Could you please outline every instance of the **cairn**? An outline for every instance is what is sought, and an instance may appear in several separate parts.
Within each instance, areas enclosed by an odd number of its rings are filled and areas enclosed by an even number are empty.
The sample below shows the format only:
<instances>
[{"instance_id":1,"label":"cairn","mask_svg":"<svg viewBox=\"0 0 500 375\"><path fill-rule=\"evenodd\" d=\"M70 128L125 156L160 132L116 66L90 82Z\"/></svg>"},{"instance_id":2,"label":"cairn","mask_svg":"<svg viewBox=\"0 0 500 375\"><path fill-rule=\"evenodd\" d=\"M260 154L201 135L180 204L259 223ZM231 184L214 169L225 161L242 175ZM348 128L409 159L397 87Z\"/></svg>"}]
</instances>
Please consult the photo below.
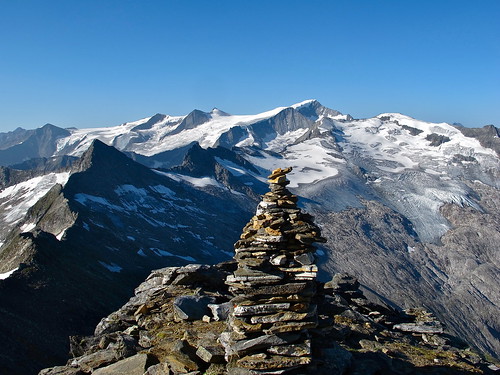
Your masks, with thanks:
<instances>
[{"instance_id":1,"label":"cairn","mask_svg":"<svg viewBox=\"0 0 500 375\"><path fill-rule=\"evenodd\" d=\"M311 344L308 329L315 328L318 322L316 305L311 302L315 292L315 280L317 272L313 242L325 242L311 216L302 212L297 206L297 196L292 194L286 187L289 183L285 175L293 169L290 167L285 169L278 168L269 176L270 192L266 193L257 208L256 213L245 227L239 241L235 245L235 258L238 264L237 270L225 279L230 291L235 297L231 300L232 308L228 321L229 331L224 333L221 338L226 350L226 358L229 363L228 368L230 374L280 374L307 365L311 362Z\"/></svg>"}]
</instances>

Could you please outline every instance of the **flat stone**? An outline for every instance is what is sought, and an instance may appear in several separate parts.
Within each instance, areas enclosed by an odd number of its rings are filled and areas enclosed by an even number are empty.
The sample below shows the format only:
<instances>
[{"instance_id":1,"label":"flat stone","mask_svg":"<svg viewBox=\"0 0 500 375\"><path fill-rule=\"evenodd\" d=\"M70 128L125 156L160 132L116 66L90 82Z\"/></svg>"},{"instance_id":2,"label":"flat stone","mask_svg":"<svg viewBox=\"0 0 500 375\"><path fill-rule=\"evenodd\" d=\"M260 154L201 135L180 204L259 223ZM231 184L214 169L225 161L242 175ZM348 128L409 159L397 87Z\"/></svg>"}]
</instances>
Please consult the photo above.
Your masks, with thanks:
<instances>
[{"instance_id":1,"label":"flat stone","mask_svg":"<svg viewBox=\"0 0 500 375\"><path fill-rule=\"evenodd\" d=\"M222 363L226 360L224 358L225 352L223 346L211 346L201 345L197 348L196 355L199 357L206 363Z\"/></svg>"},{"instance_id":2,"label":"flat stone","mask_svg":"<svg viewBox=\"0 0 500 375\"><path fill-rule=\"evenodd\" d=\"M146 375L173 375L173 374L170 370L167 363L160 363L149 367L145 373L143 374Z\"/></svg>"},{"instance_id":3,"label":"flat stone","mask_svg":"<svg viewBox=\"0 0 500 375\"><path fill-rule=\"evenodd\" d=\"M131 375L143 375L148 368L150 366L158 362L155 358L150 355L146 354L137 354L133 356L122 360L113 364L96 370L91 373L94 375L120 375L124 374Z\"/></svg>"},{"instance_id":4,"label":"flat stone","mask_svg":"<svg viewBox=\"0 0 500 375\"><path fill-rule=\"evenodd\" d=\"M264 271L260 269L257 269L240 267L233 273L235 277L275 277L282 278L284 274L280 273L272 273Z\"/></svg>"},{"instance_id":5,"label":"flat stone","mask_svg":"<svg viewBox=\"0 0 500 375\"><path fill-rule=\"evenodd\" d=\"M310 265L314 264L315 260L315 257L313 253L303 253L305 254L301 254L294 257L294 260L303 265Z\"/></svg>"},{"instance_id":6,"label":"flat stone","mask_svg":"<svg viewBox=\"0 0 500 375\"><path fill-rule=\"evenodd\" d=\"M272 265L278 266L282 266L286 264L287 260L287 256L283 254L278 254L280 255L273 256L271 257L270 262Z\"/></svg>"},{"instance_id":7,"label":"flat stone","mask_svg":"<svg viewBox=\"0 0 500 375\"><path fill-rule=\"evenodd\" d=\"M310 340L307 340L303 343L285 345L273 346L266 350L268 353L280 355L297 357L304 356L311 356L311 344Z\"/></svg>"},{"instance_id":8,"label":"flat stone","mask_svg":"<svg viewBox=\"0 0 500 375\"><path fill-rule=\"evenodd\" d=\"M280 185L286 182L287 182L286 176L284 175L280 175L272 179L270 179L269 178L268 183L272 184L276 184Z\"/></svg>"},{"instance_id":9,"label":"flat stone","mask_svg":"<svg viewBox=\"0 0 500 375\"><path fill-rule=\"evenodd\" d=\"M208 304L212 304L216 302L215 297L205 296L180 296L174 299L173 305L174 311L177 317L183 320L201 320L203 316L209 314Z\"/></svg>"},{"instance_id":10,"label":"flat stone","mask_svg":"<svg viewBox=\"0 0 500 375\"><path fill-rule=\"evenodd\" d=\"M91 371L100 367L106 366L119 360L116 355L115 351L111 349L104 349L88 355L86 355L70 360L68 364L73 367L79 367L82 371L87 372L93 372Z\"/></svg>"},{"instance_id":11,"label":"flat stone","mask_svg":"<svg viewBox=\"0 0 500 375\"><path fill-rule=\"evenodd\" d=\"M291 369L289 368L285 369L281 369L259 370L254 370L238 367L228 367L227 370L227 374L230 375L279 375L289 371Z\"/></svg>"},{"instance_id":12,"label":"flat stone","mask_svg":"<svg viewBox=\"0 0 500 375\"><path fill-rule=\"evenodd\" d=\"M425 333L440 334L444 333L444 332L443 328L439 325L422 324L412 323L400 323L402 324L397 324L392 328L402 331L406 332L419 333Z\"/></svg>"},{"instance_id":13,"label":"flat stone","mask_svg":"<svg viewBox=\"0 0 500 375\"><path fill-rule=\"evenodd\" d=\"M70 367L68 366L55 366L55 367L44 369L40 371L38 375L83 375L86 373L82 372L79 368Z\"/></svg>"},{"instance_id":14,"label":"flat stone","mask_svg":"<svg viewBox=\"0 0 500 375\"><path fill-rule=\"evenodd\" d=\"M225 320L227 319L230 312L231 305L230 301L225 303L219 304L208 304L208 308L211 310L214 320L217 321Z\"/></svg>"},{"instance_id":15,"label":"flat stone","mask_svg":"<svg viewBox=\"0 0 500 375\"><path fill-rule=\"evenodd\" d=\"M246 246L238 248L235 249L235 253L238 254L243 252L246 253L253 253L252 256L255 257L259 256L258 254L264 253L262 254L266 255L270 252L274 252L278 250L278 248L277 247L266 245L268 246L262 246L265 244L260 243L256 247L254 243L250 246Z\"/></svg>"},{"instance_id":16,"label":"flat stone","mask_svg":"<svg viewBox=\"0 0 500 375\"><path fill-rule=\"evenodd\" d=\"M285 312L280 312L272 315L252 316L250 320L251 323L255 324L262 323L260 324L271 323L290 321L299 321L304 319L310 317L312 313L299 313L287 311Z\"/></svg>"},{"instance_id":17,"label":"flat stone","mask_svg":"<svg viewBox=\"0 0 500 375\"><path fill-rule=\"evenodd\" d=\"M263 286L252 288L245 289L245 294L249 296L270 296L280 295L299 294L305 296L312 296L315 289L313 283L304 282L299 283L292 283L273 285Z\"/></svg>"},{"instance_id":18,"label":"flat stone","mask_svg":"<svg viewBox=\"0 0 500 375\"><path fill-rule=\"evenodd\" d=\"M237 354L254 350L279 345L294 343L300 338L300 334L296 333L292 333L290 334L276 335L272 334L268 335L263 335L256 338L245 340L238 341L233 343L229 347L226 347L226 354Z\"/></svg>"},{"instance_id":19,"label":"flat stone","mask_svg":"<svg viewBox=\"0 0 500 375\"><path fill-rule=\"evenodd\" d=\"M338 273L334 275L331 281L327 282L324 287L326 289L332 289L336 291L349 291L347 290L353 291L358 289L360 285L358 279L353 276L346 273Z\"/></svg>"},{"instance_id":20,"label":"flat stone","mask_svg":"<svg viewBox=\"0 0 500 375\"><path fill-rule=\"evenodd\" d=\"M275 220L274 220L269 223L269 227L274 228L279 228L285 224L286 222L284 218L282 217L280 217Z\"/></svg>"},{"instance_id":21,"label":"flat stone","mask_svg":"<svg viewBox=\"0 0 500 375\"><path fill-rule=\"evenodd\" d=\"M226 279L226 284L230 285L236 283L245 283L250 286L276 283L280 282L283 278L283 276L270 275L266 276L257 276L253 277L249 276L237 276L229 275Z\"/></svg>"},{"instance_id":22,"label":"flat stone","mask_svg":"<svg viewBox=\"0 0 500 375\"><path fill-rule=\"evenodd\" d=\"M317 321L301 321L293 322L280 322L274 323L269 329L264 329L264 333L269 334L276 334L283 333L298 332L307 329L312 329L317 327Z\"/></svg>"},{"instance_id":23,"label":"flat stone","mask_svg":"<svg viewBox=\"0 0 500 375\"><path fill-rule=\"evenodd\" d=\"M182 340L176 340L170 351L170 355L165 357L166 361L172 369L174 373L182 373L184 374L199 370L200 368L201 361L195 353L195 349L188 345L186 341Z\"/></svg>"},{"instance_id":24,"label":"flat stone","mask_svg":"<svg viewBox=\"0 0 500 375\"><path fill-rule=\"evenodd\" d=\"M316 265L312 264L313 265L304 265L300 267L292 267L286 268L282 267L278 268L282 271L284 271L292 273L310 273L314 272L314 273L318 272L318 268Z\"/></svg>"},{"instance_id":25,"label":"flat stone","mask_svg":"<svg viewBox=\"0 0 500 375\"><path fill-rule=\"evenodd\" d=\"M264 229L266 233L272 236L281 236L284 234L278 229L274 229L270 227L265 227Z\"/></svg>"},{"instance_id":26,"label":"flat stone","mask_svg":"<svg viewBox=\"0 0 500 375\"><path fill-rule=\"evenodd\" d=\"M266 314L278 312L283 310L287 310L291 308L291 303L276 303L274 304L266 304L256 305L244 306L240 305L235 307L234 312L233 312L235 316L246 316L260 314Z\"/></svg>"},{"instance_id":27,"label":"flat stone","mask_svg":"<svg viewBox=\"0 0 500 375\"><path fill-rule=\"evenodd\" d=\"M273 179L279 176L285 175L291 172L294 169L291 167L287 167L285 168L278 168L273 170L271 174L271 175L268 176L268 179Z\"/></svg>"},{"instance_id":28,"label":"flat stone","mask_svg":"<svg viewBox=\"0 0 500 375\"><path fill-rule=\"evenodd\" d=\"M310 280L314 280L316 277L316 273L314 272L303 272L305 273L300 273L292 274L291 277L294 280L303 280L305 281Z\"/></svg>"},{"instance_id":29,"label":"flat stone","mask_svg":"<svg viewBox=\"0 0 500 375\"><path fill-rule=\"evenodd\" d=\"M311 363L311 357L292 357L273 355L262 358L262 356L258 354L246 356L237 361L237 365L244 368L254 369L261 370L276 369L289 368L299 366L303 366Z\"/></svg>"},{"instance_id":30,"label":"flat stone","mask_svg":"<svg viewBox=\"0 0 500 375\"><path fill-rule=\"evenodd\" d=\"M239 334L245 335L251 333L262 333L262 324L253 324L247 323L235 317L231 319L229 319L229 325L233 331Z\"/></svg>"},{"instance_id":31,"label":"flat stone","mask_svg":"<svg viewBox=\"0 0 500 375\"><path fill-rule=\"evenodd\" d=\"M256 235L255 237L255 241L263 243L278 243L283 242L285 241L285 237L281 235L270 235L266 236L260 235Z\"/></svg>"}]
</instances>

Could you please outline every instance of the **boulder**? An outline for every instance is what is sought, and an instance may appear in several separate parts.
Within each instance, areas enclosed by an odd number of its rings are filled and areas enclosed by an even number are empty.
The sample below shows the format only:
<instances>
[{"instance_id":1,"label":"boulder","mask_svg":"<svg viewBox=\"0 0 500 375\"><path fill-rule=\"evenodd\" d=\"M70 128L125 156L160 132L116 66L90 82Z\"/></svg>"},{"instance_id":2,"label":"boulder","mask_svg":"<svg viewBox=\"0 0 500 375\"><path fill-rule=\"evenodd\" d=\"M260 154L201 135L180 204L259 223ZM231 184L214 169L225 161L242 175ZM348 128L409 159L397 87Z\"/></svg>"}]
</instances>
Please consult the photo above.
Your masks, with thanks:
<instances>
[{"instance_id":1,"label":"boulder","mask_svg":"<svg viewBox=\"0 0 500 375\"><path fill-rule=\"evenodd\" d=\"M199 357L205 362L210 363L222 363L225 361L224 358L225 352L223 346L215 346L201 345L197 348L196 355Z\"/></svg>"},{"instance_id":2,"label":"boulder","mask_svg":"<svg viewBox=\"0 0 500 375\"><path fill-rule=\"evenodd\" d=\"M110 349L104 349L91 354L76 358L69 361L68 365L74 367L79 367L82 371L87 372L91 372L95 369L106 366L117 361L118 359L114 350Z\"/></svg>"},{"instance_id":3,"label":"boulder","mask_svg":"<svg viewBox=\"0 0 500 375\"><path fill-rule=\"evenodd\" d=\"M219 321L226 320L230 312L231 305L230 301L222 304L208 304L208 308L211 310L213 317L215 321Z\"/></svg>"},{"instance_id":4,"label":"boulder","mask_svg":"<svg viewBox=\"0 0 500 375\"><path fill-rule=\"evenodd\" d=\"M179 319L186 320L201 320L204 315L210 314L208 306L210 304L214 304L216 301L214 297L206 296L180 296L175 299L173 303L174 311L176 315Z\"/></svg>"},{"instance_id":5,"label":"boulder","mask_svg":"<svg viewBox=\"0 0 500 375\"><path fill-rule=\"evenodd\" d=\"M331 281L327 282L324 287L327 291L328 289L339 292L348 291L354 291L358 289L360 285L359 281L355 277L350 275L346 273L338 273L334 275Z\"/></svg>"},{"instance_id":6,"label":"boulder","mask_svg":"<svg viewBox=\"0 0 500 375\"><path fill-rule=\"evenodd\" d=\"M124 359L113 364L96 370L91 374L96 375L121 375L125 374L130 375L143 375L146 370L157 361L155 358L148 354L144 354L140 353L128 358Z\"/></svg>"},{"instance_id":7,"label":"boulder","mask_svg":"<svg viewBox=\"0 0 500 375\"><path fill-rule=\"evenodd\" d=\"M169 368L167 363L160 363L149 367L145 373L143 374L146 375L173 375L173 373Z\"/></svg>"},{"instance_id":8,"label":"boulder","mask_svg":"<svg viewBox=\"0 0 500 375\"><path fill-rule=\"evenodd\" d=\"M188 344L185 340L176 340L170 351L170 355L166 356L165 359L172 371L177 374L185 374L193 372L198 371L203 362L200 359L196 354L195 349Z\"/></svg>"}]
</instances>

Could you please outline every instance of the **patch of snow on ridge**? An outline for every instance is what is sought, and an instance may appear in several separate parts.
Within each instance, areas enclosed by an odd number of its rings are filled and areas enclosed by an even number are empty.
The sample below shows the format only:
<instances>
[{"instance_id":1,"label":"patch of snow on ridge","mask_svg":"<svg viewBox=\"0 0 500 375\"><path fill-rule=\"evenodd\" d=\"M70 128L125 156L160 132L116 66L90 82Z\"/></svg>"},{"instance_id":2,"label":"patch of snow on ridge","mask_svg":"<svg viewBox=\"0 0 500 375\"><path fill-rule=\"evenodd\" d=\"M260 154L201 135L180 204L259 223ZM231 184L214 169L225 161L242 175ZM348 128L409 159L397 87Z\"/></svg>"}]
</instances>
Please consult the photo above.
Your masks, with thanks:
<instances>
[{"instance_id":1,"label":"patch of snow on ridge","mask_svg":"<svg viewBox=\"0 0 500 375\"><path fill-rule=\"evenodd\" d=\"M70 172L63 172L61 173L50 173L46 175L36 177L8 187L0 192L0 214L3 222L13 225L19 221L26 213L31 206L32 206L50 190L57 183L64 185L69 178Z\"/></svg>"},{"instance_id":2,"label":"patch of snow on ridge","mask_svg":"<svg viewBox=\"0 0 500 375\"><path fill-rule=\"evenodd\" d=\"M167 187L163 185L157 185L155 186L151 186L150 189L164 196L174 199L176 199L176 193Z\"/></svg>"},{"instance_id":3,"label":"patch of snow on ridge","mask_svg":"<svg viewBox=\"0 0 500 375\"><path fill-rule=\"evenodd\" d=\"M171 256L180 258L184 260L195 262L196 260L196 259L190 256L187 256L177 255L161 249L155 248L150 248L150 250L154 252L156 255L161 256Z\"/></svg>"},{"instance_id":4,"label":"patch of snow on ridge","mask_svg":"<svg viewBox=\"0 0 500 375\"><path fill-rule=\"evenodd\" d=\"M234 176L238 176L247 175L248 173L244 168L230 161L217 157L215 157L215 160L224 167Z\"/></svg>"},{"instance_id":5,"label":"patch of snow on ridge","mask_svg":"<svg viewBox=\"0 0 500 375\"><path fill-rule=\"evenodd\" d=\"M99 264L110 271L110 272L119 273L123 268L118 265L117 265L114 263L108 264L104 262L100 261L98 261Z\"/></svg>"},{"instance_id":6,"label":"patch of snow on ridge","mask_svg":"<svg viewBox=\"0 0 500 375\"><path fill-rule=\"evenodd\" d=\"M7 278L13 274L14 272L18 270L18 267L10 271L4 273L0 273L0 280L6 279Z\"/></svg>"},{"instance_id":7,"label":"patch of snow on ridge","mask_svg":"<svg viewBox=\"0 0 500 375\"><path fill-rule=\"evenodd\" d=\"M213 186L218 187L225 190L225 187L212 177L193 177L180 174L176 173L156 171L161 174L165 175L176 181L183 181L187 182L196 187L201 188L209 186Z\"/></svg>"},{"instance_id":8,"label":"patch of snow on ridge","mask_svg":"<svg viewBox=\"0 0 500 375\"><path fill-rule=\"evenodd\" d=\"M282 135L278 135L273 139L266 143L266 150L268 150L276 152L280 152L284 150L288 146L296 142L296 140L306 134L310 129L296 129L298 130L286 132Z\"/></svg>"},{"instance_id":9,"label":"patch of snow on ridge","mask_svg":"<svg viewBox=\"0 0 500 375\"><path fill-rule=\"evenodd\" d=\"M85 206L96 204L102 206L104 206L112 210L120 211L124 211L124 207L117 206L111 203L107 200L105 198L91 195L82 193L77 193L79 194L75 194L74 199L79 203Z\"/></svg>"},{"instance_id":10,"label":"patch of snow on ridge","mask_svg":"<svg viewBox=\"0 0 500 375\"><path fill-rule=\"evenodd\" d=\"M36 223L27 223L23 225L22 225L20 229L22 233L23 232L28 232L32 230L36 227Z\"/></svg>"}]
</instances>

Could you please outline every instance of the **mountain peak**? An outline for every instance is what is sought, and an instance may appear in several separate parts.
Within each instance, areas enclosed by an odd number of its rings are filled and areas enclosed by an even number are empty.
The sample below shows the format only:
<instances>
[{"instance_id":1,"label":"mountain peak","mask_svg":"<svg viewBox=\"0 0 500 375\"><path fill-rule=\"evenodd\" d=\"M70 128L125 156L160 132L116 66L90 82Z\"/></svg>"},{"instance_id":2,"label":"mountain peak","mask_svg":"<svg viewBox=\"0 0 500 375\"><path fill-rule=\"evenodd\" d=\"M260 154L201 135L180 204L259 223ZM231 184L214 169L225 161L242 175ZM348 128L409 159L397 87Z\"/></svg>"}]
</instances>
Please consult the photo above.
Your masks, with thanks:
<instances>
[{"instance_id":1,"label":"mountain peak","mask_svg":"<svg viewBox=\"0 0 500 375\"><path fill-rule=\"evenodd\" d=\"M81 171L85 170L89 168L93 165L95 160L103 160L112 167L117 158L124 160L130 160L126 155L119 151L115 148L107 145L98 139L94 139L88 149L82 154L77 170Z\"/></svg>"},{"instance_id":2,"label":"mountain peak","mask_svg":"<svg viewBox=\"0 0 500 375\"><path fill-rule=\"evenodd\" d=\"M309 99L295 104L289 107L296 109L303 107L314 106L321 106L321 104L315 99Z\"/></svg>"},{"instance_id":3,"label":"mountain peak","mask_svg":"<svg viewBox=\"0 0 500 375\"><path fill-rule=\"evenodd\" d=\"M211 110L210 114L212 115L221 116L229 116L231 115L221 110L216 107L215 107Z\"/></svg>"}]
</instances>

